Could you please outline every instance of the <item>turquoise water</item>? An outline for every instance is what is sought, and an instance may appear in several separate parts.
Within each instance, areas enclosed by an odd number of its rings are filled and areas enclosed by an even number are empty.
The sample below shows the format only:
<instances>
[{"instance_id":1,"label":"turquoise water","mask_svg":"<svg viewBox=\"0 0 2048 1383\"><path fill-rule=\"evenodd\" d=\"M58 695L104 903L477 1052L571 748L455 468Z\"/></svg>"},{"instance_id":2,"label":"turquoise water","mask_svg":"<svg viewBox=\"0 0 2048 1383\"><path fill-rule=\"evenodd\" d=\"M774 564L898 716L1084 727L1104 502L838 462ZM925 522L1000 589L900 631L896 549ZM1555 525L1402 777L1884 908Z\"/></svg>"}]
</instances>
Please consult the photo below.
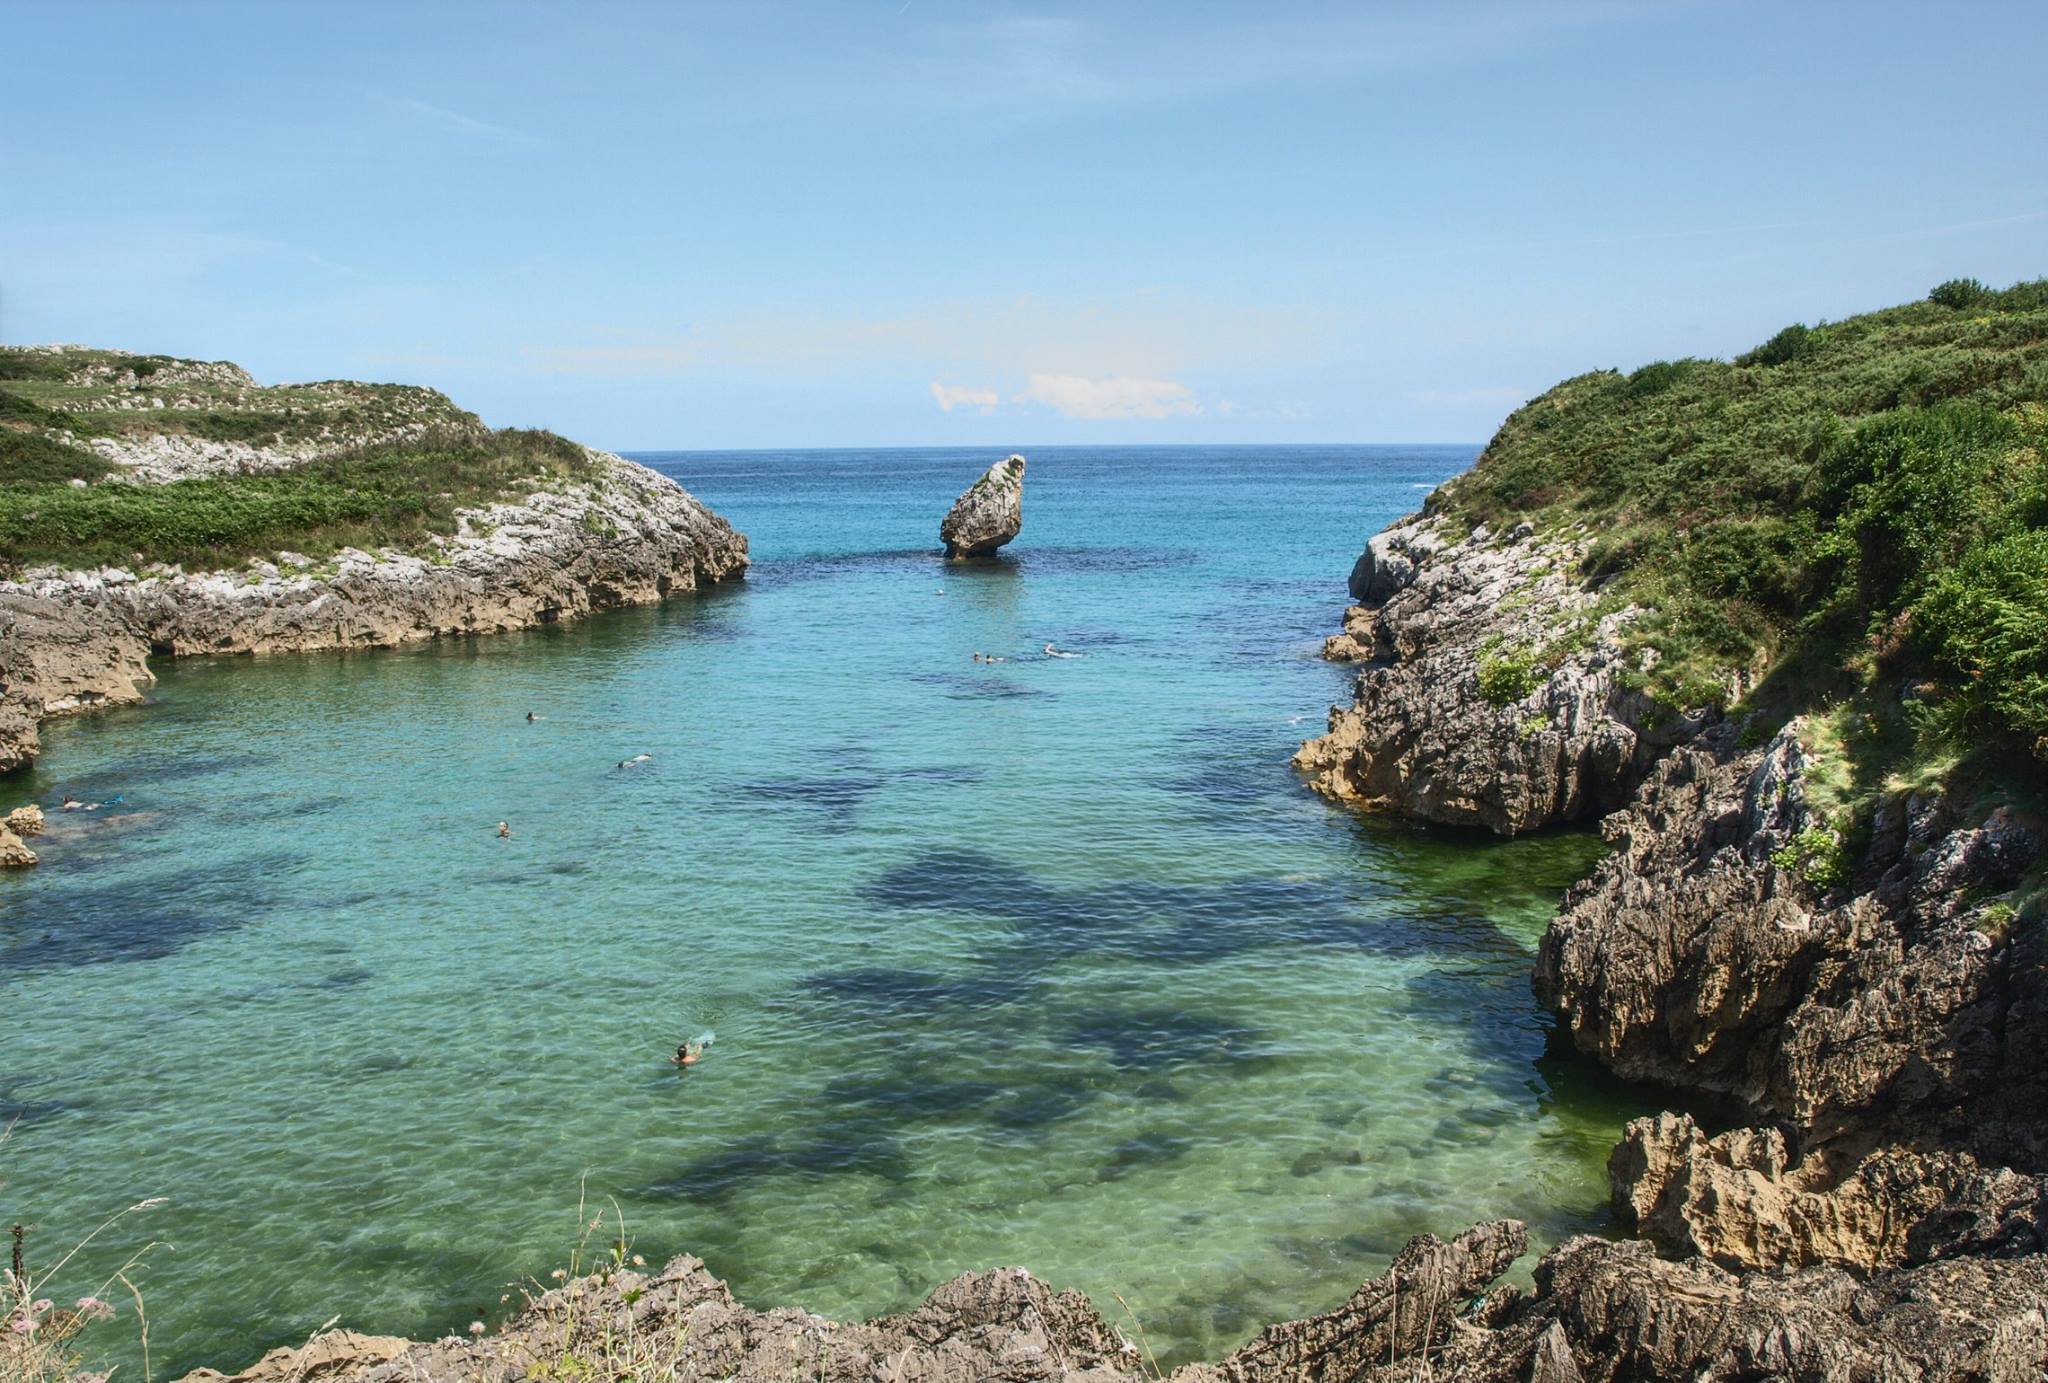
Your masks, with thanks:
<instances>
[{"instance_id":1,"label":"turquoise water","mask_svg":"<svg viewBox=\"0 0 2048 1383\"><path fill-rule=\"evenodd\" d=\"M576 1238L578 1193L616 1202L642 1254L699 1253L748 1301L862 1316L906 1306L959 1270L1013 1263L1131 1309L1167 1360L1227 1351L1264 1321L1330 1307L1413 1234L1513 1213L1550 1237L1602 1222L1605 1153L1634 1103L1552 1049L1526 980L1533 944L1558 894L1598 850L1584 834L1505 843L1356 817L1305 792L1286 761L1348 679L1315 656L1362 540L1472 458L1470 448L1040 450L1032 454L1024 535L1000 564L948 569L934 554L937 518L993 455L973 451L693 454L652 457L751 535L756 564L745 585L563 628L386 652L165 664L149 706L50 725L44 762L0 799L125 796L118 814L55 818L39 869L0 881L0 1102L20 1120L0 1155L6 1205L47 1251L143 1195L170 1199L106 1247L163 1238L144 1275L158 1376L201 1362L232 1366L327 1321L410 1335L458 1329L520 1277L562 1264ZM665 1063L678 1040L712 1030L709 1056L687 1073Z\"/></svg>"}]
</instances>

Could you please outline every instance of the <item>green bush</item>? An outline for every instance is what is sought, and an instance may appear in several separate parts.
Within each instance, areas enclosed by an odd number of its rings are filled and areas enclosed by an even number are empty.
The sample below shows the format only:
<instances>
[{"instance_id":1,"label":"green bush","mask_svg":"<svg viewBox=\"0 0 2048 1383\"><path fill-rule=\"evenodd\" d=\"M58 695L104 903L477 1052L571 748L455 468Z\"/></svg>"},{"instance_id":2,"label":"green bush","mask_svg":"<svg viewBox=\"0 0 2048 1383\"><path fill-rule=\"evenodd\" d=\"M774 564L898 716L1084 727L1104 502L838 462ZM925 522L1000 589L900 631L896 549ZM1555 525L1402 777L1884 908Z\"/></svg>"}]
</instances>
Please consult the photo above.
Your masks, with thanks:
<instances>
[{"instance_id":1,"label":"green bush","mask_svg":"<svg viewBox=\"0 0 2048 1383\"><path fill-rule=\"evenodd\" d=\"M1816 333L1803 324L1794 324L1781 330L1763 344L1737 359L1737 364L1767 367L1782 365L1809 355L1816 346Z\"/></svg>"},{"instance_id":2,"label":"green bush","mask_svg":"<svg viewBox=\"0 0 2048 1383\"><path fill-rule=\"evenodd\" d=\"M1502 654L1489 652L1480 658L1477 670L1478 687L1487 701L1497 707L1505 707L1523 699L1546 680L1539 672L1540 660L1534 651L1524 649Z\"/></svg>"},{"instance_id":3,"label":"green bush","mask_svg":"<svg viewBox=\"0 0 2048 1383\"><path fill-rule=\"evenodd\" d=\"M1849 882L1853 871L1853 862L1846 844L1836 832L1823 826L1807 828L1771 855L1771 862L1779 868L1794 873L1816 888L1827 890Z\"/></svg>"},{"instance_id":4,"label":"green bush","mask_svg":"<svg viewBox=\"0 0 2048 1383\"><path fill-rule=\"evenodd\" d=\"M2048 528L2033 526L2010 534L1973 551L1937 577L1913 614L1916 634L1938 661L1959 675L1955 694L1975 729L2014 732L2038 758L2048 761Z\"/></svg>"},{"instance_id":5,"label":"green bush","mask_svg":"<svg viewBox=\"0 0 2048 1383\"><path fill-rule=\"evenodd\" d=\"M1991 295L1991 291L1981 282L1973 278L1958 278L1946 281L1936 286L1928 295L1929 301L1945 307L1961 309L1977 305Z\"/></svg>"}]
</instances>

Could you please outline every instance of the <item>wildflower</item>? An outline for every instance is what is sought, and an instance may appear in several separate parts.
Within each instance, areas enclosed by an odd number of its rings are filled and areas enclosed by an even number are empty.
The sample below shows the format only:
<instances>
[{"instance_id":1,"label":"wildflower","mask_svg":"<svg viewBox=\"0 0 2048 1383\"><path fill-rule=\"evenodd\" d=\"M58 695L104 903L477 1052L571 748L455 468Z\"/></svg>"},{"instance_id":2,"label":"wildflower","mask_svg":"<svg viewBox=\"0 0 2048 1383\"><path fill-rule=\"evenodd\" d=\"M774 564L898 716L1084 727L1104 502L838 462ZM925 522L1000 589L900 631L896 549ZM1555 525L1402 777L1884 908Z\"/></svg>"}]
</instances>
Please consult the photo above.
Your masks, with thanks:
<instances>
[{"instance_id":1,"label":"wildflower","mask_svg":"<svg viewBox=\"0 0 2048 1383\"><path fill-rule=\"evenodd\" d=\"M39 1322L27 1315L23 1314L15 1317L12 1322L12 1328L15 1333L23 1335L32 1335L38 1328Z\"/></svg>"},{"instance_id":2,"label":"wildflower","mask_svg":"<svg viewBox=\"0 0 2048 1383\"><path fill-rule=\"evenodd\" d=\"M55 1304L51 1299L37 1299L32 1305L30 1309L34 1314L40 1315L52 1309Z\"/></svg>"},{"instance_id":3,"label":"wildflower","mask_svg":"<svg viewBox=\"0 0 2048 1383\"><path fill-rule=\"evenodd\" d=\"M115 1316L115 1308L109 1303L94 1296L88 1296L77 1299L76 1310L87 1319L107 1319Z\"/></svg>"},{"instance_id":4,"label":"wildflower","mask_svg":"<svg viewBox=\"0 0 2048 1383\"><path fill-rule=\"evenodd\" d=\"M482 1321L479 1320L470 1322L468 1330L472 1336L479 1337L484 1334L486 1327Z\"/></svg>"}]
</instances>

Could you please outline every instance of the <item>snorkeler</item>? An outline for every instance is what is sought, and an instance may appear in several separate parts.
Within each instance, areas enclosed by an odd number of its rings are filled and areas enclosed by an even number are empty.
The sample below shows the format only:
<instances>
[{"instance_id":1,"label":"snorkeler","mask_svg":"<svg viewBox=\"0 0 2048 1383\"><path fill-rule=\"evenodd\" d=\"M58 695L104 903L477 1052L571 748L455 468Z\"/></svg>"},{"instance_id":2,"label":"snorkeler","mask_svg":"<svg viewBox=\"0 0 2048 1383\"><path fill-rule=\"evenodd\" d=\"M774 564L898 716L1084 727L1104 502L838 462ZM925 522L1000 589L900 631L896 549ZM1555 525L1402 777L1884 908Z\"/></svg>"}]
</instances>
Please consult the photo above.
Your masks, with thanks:
<instances>
[{"instance_id":1,"label":"snorkeler","mask_svg":"<svg viewBox=\"0 0 2048 1383\"><path fill-rule=\"evenodd\" d=\"M66 812L80 810L83 806L79 799L67 793L62 800L61 810Z\"/></svg>"}]
</instances>

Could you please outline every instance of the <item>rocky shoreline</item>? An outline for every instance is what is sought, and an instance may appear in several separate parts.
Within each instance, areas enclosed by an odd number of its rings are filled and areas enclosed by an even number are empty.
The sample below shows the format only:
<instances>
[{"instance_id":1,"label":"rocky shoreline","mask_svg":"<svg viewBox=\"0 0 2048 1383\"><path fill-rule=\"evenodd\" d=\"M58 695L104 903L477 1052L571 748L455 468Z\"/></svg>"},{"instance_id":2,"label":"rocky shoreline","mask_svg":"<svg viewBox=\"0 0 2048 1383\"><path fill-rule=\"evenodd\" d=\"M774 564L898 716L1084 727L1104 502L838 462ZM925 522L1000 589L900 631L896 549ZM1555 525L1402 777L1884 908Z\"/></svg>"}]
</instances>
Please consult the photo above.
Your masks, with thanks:
<instances>
[{"instance_id":1,"label":"rocky shoreline","mask_svg":"<svg viewBox=\"0 0 2048 1383\"><path fill-rule=\"evenodd\" d=\"M1631 686L1620 631L1633 610L1595 616L1570 538L1451 531L1449 518L1425 511L1375 538L1351 581L1355 604L1326 654L1363 661L1353 706L1332 709L1330 733L1305 745L1296 761L1318 791L1404 814L1512 834L1598 815L1613 853L1568 895L1541 943L1534 984L1578 1048L1627 1078L1731 1101L1744 1125L1711 1135L1683 1113L1633 1121L1609 1163L1617 1213L1650 1243L1566 1243L1544 1260L1531 1310L1550 1310L1561 1336L1521 1359L1507 1334L1461 1335L1460 1377L2038 1378L2048 1359L2048 1127L2048 938L2017 921L2016 897L2043 857L2043 826L2010 810L1904 791L1882 800L1865 839L1838 841L1809 800L1816 766L1796 720L1763 739L1710 713L1662 714ZM1657 1349L1587 1314L1625 1297L1637 1328L1657 1321ZM1606 1267L1634 1255L1639 1275L1609 1279Z\"/></svg>"},{"instance_id":2,"label":"rocky shoreline","mask_svg":"<svg viewBox=\"0 0 2048 1383\"><path fill-rule=\"evenodd\" d=\"M670 478L609 453L579 447L586 464L579 479L536 481L514 496L460 512L455 530L409 550L346 548L322 560L284 551L230 569L194 570L162 565L88 570L42 567L0 578L0 774L30 763L39 751L38 726L45 718L138 701L152 680L151 655L250 654L389 646L446 635L500 632L568 620L743 576L748 563L746 538ZM83 440L116 471L100 484L150 486L206 476L287 471L335 453L433 435L488 436L480 423L431 391L340 383L262 389L231 364L167 361L145 376L107 376L107 365L89 364L72 373L70 388L101 388L106 398L72 406L82 416L120 418L125 431ZM214 408L206 417L287 417L305 433L262 443L208 441L171 430L182 408ZM276 401L283 395L295 412L279 416Z\"/></svg>"}]
</instances>

